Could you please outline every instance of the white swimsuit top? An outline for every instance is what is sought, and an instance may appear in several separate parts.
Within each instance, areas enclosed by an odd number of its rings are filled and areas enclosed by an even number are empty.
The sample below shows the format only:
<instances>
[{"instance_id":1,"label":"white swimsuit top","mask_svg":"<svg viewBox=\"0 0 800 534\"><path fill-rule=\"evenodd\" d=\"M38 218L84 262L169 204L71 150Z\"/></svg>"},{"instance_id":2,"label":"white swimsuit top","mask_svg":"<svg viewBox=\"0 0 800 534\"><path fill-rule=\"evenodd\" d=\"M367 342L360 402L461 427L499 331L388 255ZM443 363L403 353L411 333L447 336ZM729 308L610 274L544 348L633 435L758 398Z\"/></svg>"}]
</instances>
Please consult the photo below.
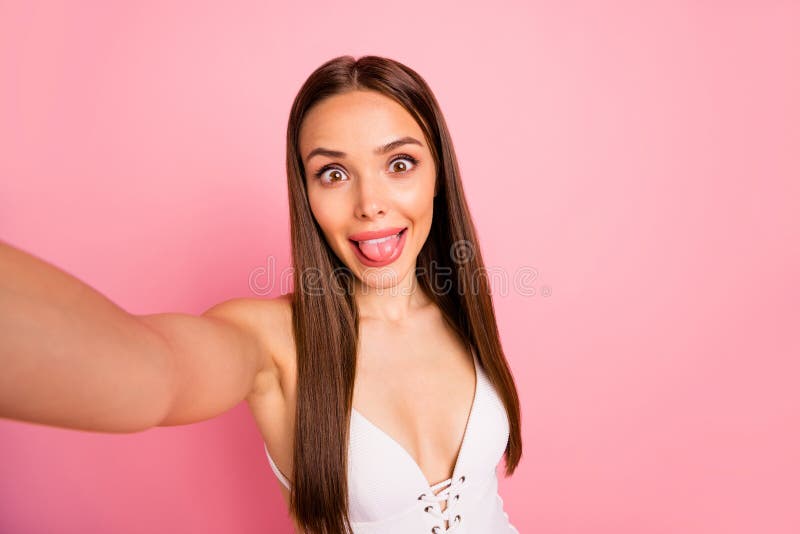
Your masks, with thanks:
<instances>
[{"instance_id":1,"label":"white swimsuit top","mask_svg":"<svg viewBox=\"0 0 800 534\"><path fill-rule=\"evenodd\" d=\"M431 486L419 466L404 447L353 408L350 429L348 457L348 489L351 525L355 534L422 534L450 532L461 534L520 534L510 523L498 490L498 482L495 470L505 450L509 435L507 411L471 349L477 379L472 406L452 477ZM264 447L272 470L286 488L290 489L290 481L276 466L264 442ZM446 502L445 510L441 510L440 502ZM445 530L445 519L450 526Z\"/></svg>"}]
</instances>

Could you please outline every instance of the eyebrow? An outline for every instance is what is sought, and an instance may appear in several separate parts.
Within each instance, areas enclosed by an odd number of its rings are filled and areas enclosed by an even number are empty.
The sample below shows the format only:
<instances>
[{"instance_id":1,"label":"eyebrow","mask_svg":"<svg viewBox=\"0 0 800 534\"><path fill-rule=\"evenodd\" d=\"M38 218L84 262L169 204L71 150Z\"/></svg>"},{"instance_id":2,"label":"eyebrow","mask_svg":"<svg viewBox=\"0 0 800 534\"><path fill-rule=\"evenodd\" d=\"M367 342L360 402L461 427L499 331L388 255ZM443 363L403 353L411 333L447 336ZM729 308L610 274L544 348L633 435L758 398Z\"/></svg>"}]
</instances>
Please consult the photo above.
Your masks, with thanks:
<instances>
[{"instance_id":1,"label":"eyebrow","mask_svg":"<svg viewBox=\"0 0 800 534\"><path fill-rule=\"evenodd\" d=\"M373 151L377 155L381 155L391 151L400 146L407 144L415 144L421 146L425 146L418 140L410 136L406 136L390 142L383 146L377 148ZM316 155L322 155L337 158L345 158L347 153L340 151L319 147L312 150L306 157L306 162Z\"/></svg>"}]
</instances>

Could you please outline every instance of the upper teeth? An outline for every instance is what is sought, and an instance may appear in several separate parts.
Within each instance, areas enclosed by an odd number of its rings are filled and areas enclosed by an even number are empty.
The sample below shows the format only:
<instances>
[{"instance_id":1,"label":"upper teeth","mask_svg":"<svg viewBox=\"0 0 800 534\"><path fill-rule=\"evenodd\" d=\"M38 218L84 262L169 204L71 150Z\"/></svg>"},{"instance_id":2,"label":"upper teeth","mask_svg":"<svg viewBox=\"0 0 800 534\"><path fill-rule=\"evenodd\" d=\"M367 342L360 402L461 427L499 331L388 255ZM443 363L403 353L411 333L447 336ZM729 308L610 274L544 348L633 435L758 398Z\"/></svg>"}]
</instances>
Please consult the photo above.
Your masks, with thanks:
<instances>
[{"instance_id":1,"label":"upper teeth","mask_svg":"<svg viewBox=\"0 0 800 534\"><path fill-rule=\"evenodd\" d=\"M378 243L382 242L398 237L399 233L381 238L359 241L361 243Z\"/></svg>"}]
</instances>

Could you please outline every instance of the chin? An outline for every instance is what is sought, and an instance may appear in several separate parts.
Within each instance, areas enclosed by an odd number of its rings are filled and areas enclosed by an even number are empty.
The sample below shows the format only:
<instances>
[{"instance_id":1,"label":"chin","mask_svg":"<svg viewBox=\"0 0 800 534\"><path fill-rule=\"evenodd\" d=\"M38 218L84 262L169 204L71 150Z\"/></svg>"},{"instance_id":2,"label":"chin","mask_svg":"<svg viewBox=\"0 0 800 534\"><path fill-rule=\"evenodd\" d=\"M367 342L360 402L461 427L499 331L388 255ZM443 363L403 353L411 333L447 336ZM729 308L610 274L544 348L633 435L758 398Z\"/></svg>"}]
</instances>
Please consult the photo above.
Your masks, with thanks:
<instances>
[{"instance_id":1,"label":"chin","mask_svg":"<svg viewBox=\"0 0 800 534\"><path fill-rule=\"evenodd\" d=\"M366 286L376 289L388 289L399 286L400 281L405 277L405 272L401 273L393 266L387 266L379 268L364 267L354 272L358 279Z\"/></svg>"}]
</instances>

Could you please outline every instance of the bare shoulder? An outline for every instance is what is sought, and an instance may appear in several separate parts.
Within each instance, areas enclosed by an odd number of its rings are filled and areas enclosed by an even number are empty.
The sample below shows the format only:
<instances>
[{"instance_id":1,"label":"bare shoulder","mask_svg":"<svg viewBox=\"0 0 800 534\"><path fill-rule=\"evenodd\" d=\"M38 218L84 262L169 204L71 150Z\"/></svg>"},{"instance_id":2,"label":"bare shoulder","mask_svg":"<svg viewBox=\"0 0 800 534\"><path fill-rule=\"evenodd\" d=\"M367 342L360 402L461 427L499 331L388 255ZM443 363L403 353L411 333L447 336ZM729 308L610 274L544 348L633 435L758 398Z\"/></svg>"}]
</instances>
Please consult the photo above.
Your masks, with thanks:
<instances>
[{"instance_id":1,"label":"bare shoulder","mask_svg":"<svg viewBox=\"0 0 800 534\"><path fill-rule=\"evenodd\" d=\"M251 394L257 396L271 390L273 382L282 383L284 376L284 371L290 363L289 358L293 353L292 312L291 305L292 293L272 298L235 298L220 303L206 311L204 315L217 317L230 323L242 330L256 340L260 348L259 374L256 378L253 390Z\"/></svg>"}]
</instances>

